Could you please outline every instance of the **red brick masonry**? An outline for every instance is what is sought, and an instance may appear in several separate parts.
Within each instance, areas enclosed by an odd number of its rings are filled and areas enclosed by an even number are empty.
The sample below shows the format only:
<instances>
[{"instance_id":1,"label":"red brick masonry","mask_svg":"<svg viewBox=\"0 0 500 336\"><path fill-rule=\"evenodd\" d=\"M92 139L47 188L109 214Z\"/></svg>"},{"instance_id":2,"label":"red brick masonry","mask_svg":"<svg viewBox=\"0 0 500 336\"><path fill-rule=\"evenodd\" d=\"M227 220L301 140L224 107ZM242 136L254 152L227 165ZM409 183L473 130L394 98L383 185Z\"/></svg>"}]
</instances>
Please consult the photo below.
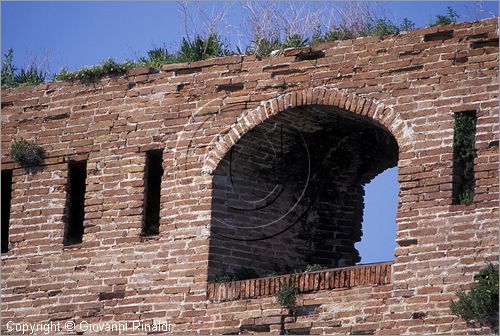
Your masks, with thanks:
<instances>
[{"instance_id":1,"label":"red brick masonry","mask_svg":"<svg viewBox=\"0 0 500 336\"><path fill-rule=\"evenodd\" d=\"M208 285L208 299L214 302L219 302L255 298L272 295L279 291L283 284L291 282L297 287L299 293L306 293L314 291L336 289L349 289L354 287L372 285L385 285L391 283L391 268L392 262L381 263L340 268L309 272L256 279L252 279L225 283L212 283Z\"/></svg>"},{"instance_id":2,"label":"red brick masonry","mask_svg":"<svg viewBox=\"0 0 500 336\"><path fill-rule=\"evenodd\" d=\"M120 77L106 78L93 83L59 82L1 90L1 169L13 169L9 251L1 255L1 334L6 331L6 322L144 322L170 321L173 333L198 334L254 333L258 332L414 334L433 333L489 333L489 329L470 326L450 312L448 300L455 299L457 290L470 288L474 275L490 261L498 263L499 173L499 99L498 19L428 28L394 36L358 38L297 50L281 56L259 60L254 56L234 56L164 66L161 72L140 68ZM254 131L279 117L308 127L304 120L312 115L328 117L333 125L346 125L345 120L372 126L372 132L352 145L369 150L370 139L383 139L381 133L396 142L399 189L395 256L394 263L299 275L304 286L297 299L298 311L293 318L280 307L273 296L247 293L251 283L276 282L270 279L244 281L245 292L227 293L235 284L209 284L210 274L217 266L260 264L263 275L274 265L263 265L270 257L305 263L309 246L294 239L304 232L293 232L294 236L251 245L222 240L214 236L214 215L232 215L243 223L249 218L233 211L219 211L214 205L228 205L224 198L226 177L217 173L231 149L245 142ZM343 217L342 211L362 205L362 186L345 188L335 208L335 191L325 194L310 223L323 221L319 236L343 243L337 246L329 243L316 249L316 256L329 256L328 249L346 253L331 265L346 266L358 257L352 248L363 232L359 226L348 232L350 219L362 223L360 211ZM469 205L457 205L452 202L454 115L471 110L477 115L474 202ZM63 244L69 160L87 160L83 243L64 248ZM144 204L146 151L162 150L163 158L159 235L141 237ZM13 138L21 136L42 146L48 154L42 170L32 175L11 161L10 148ZM362 284L350 275L350 288L337 289L336 275L366 271L371 267L385 275ZM328 235L330 217L340 222L345 230L337 236ZM311 290L330 274L329 289ZM312 120L313 131L323 127L321 118ZM349 191L361 202L344 202ZM264 293L272 294L273 288L264 286ZM369 166L355 171L375 171ZM304 284L307 277L319 282ZM353 150L359 160L366 157ZM328 216L334 208L338 216ZM350 181L346 173L341 181Z\"/></svg>"}]
</instances>

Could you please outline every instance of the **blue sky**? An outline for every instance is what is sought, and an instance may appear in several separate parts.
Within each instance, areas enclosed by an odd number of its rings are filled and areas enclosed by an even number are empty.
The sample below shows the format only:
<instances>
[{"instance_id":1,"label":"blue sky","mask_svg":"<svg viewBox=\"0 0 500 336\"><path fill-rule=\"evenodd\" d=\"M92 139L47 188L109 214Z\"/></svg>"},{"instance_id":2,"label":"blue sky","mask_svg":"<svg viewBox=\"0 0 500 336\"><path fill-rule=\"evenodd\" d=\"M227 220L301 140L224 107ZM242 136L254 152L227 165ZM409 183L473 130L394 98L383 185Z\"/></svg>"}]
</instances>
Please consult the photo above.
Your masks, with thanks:
<instances>
[{"instance_id":1,"label":"blue sky","mask_svg":"<svg viewBox=\"0 0 500 336\"><path fill-rule=\"evenodd\" d=\"M183 16L179 10L181 6L176 2L17 2L1 1L2 15L2 55L9 48L14 48L14 63L18 66L24 66L36 58L39 62L48 61L50 72L57 72L64 66L74 70L86 65L92 65L110 57L122 61L143 55L152 47L166 45L170 50L175 51L185 31ZM492 13L498 15L498 2L373 2L372 6L378 12L399 22L406 16L420 26L424 26L431 22L436 14L445 14L447 6L452 6L460 16L460 20L471 21L486 17L491 17ZM227 37L233 45L237 44L237 32L245 30L244 11L240 2L202 2L200 6L209 13L226 9L226 19L220 27L221 33ZM305 6L327 8L341 3L311 2ZM197 7L197 3L189 3L190 10Z\"/></svg>"},{"instance_id":2,"label":"blue sky","mask_svg":"<svg viewBox=\"0 0 500 336\"><path fill-rule=\"evenodd\" d=\"M1 1L1 21L2 55L9 48L14 48L14 62L18 67L25 66L32 61L46 64L48 72L55 73L66 65L71 71L83 66L96 64L107 58L111 57L118 61L135 58L145 55L146 51L156 46L164 46L175 52L185 31L183 16L179 10L181 6L176 2L17 2ZM363 263L393 259L395 244L395 223L397 203L397 168L392 168L381 174L366 186L365 207L362 242L357 244ZM372 3L376 10L397 22L406 17L415 22L417 27L427 26L437 14L445 14L447 6L451 6L459 15L459 21L473 21L487 17L498 16L498 2L471 2L467 1L429 2L405 2L398 1ZM240 2L204 2L199 6L209 13L217 13L224 7L227 14L219 32L234 46L237 41L238 32L245 30L244 11ZM306 6L334 6L340 3L312 2ZM195 20L194 24L188 28L194 29L201 20ZM192 9L197 3L190 3Z\"/></svg>"},{"instance_id":3,"label":"blue sky","mask_svg":"<svg viewBox=\"0 0 500 336\"><path fill-rule=\"evenodd\" d=\"M394 250L397 245L395 241L396 235L396 216L398 200L398 193L399 187L397 179L398 168L394 167L386 170L373 179L370 183L365 186L365 204L362 228L363 235L361 241L355 245L359 252L361 257L361 263L367 263L394 260Z\"/></svg>"}]
</instances>

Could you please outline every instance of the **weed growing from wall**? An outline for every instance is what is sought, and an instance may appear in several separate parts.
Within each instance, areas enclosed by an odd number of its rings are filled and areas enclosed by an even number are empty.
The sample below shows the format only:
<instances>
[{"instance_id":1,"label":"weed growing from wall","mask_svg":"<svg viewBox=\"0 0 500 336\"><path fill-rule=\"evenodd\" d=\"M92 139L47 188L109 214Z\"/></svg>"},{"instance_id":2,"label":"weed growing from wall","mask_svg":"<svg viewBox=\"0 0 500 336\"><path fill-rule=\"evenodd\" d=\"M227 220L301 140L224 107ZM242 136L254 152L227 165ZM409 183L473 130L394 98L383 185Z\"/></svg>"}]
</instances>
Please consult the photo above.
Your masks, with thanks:
<instances>
[{"instance_id":1,"label":"weed growing from wall","mask_svg":"<svg viewBox=\"0 0 500 336\"><path fill-rule=\"evenodd\" d=\"M450 308L452 313L461 317L470 324L478 323L482 326L487 325L493 328L496 333L498 332L499 306L499 273L491 264L474 277L475 283L474 287L467 293L460 291L457 292L458 300L454 301L450 301Z\"/></svg>"},{"instance_id":2,"label":"weed growing from wall","mask_svg":"<svg viewBox=\"0 0 500 336\"><path fill-rule=\"evenodd\" d=\"M23 167L29 169L42 165L44 161L45 157L45 150L40 146L21 138L14 141L11 147L11 155L12 159Z\"/></svg>"},{"instance_id":3,"label":"weed growing from wall","mask_svg":"<svg viewBox=\"0 0 500 336\"><path fill-rule=\"evenodd\" d=\"M296 306L297 297L298 293L298 289L294 283L292 278L287 282L281 283L280 290L275 293L275 297L278 303L281 307L288 308L291 312Z\"/></svg>"}]
</instances>

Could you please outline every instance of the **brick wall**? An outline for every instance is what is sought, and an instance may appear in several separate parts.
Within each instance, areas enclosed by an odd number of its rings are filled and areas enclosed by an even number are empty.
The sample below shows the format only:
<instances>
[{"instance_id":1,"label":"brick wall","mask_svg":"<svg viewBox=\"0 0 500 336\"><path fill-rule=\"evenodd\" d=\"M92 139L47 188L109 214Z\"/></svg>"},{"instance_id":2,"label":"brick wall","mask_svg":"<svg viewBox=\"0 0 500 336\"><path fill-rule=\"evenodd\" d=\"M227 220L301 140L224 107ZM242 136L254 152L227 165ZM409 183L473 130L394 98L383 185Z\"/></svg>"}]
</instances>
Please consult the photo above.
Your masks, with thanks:
<instances>
[{"instance_id":1,"label":"brick wall","mask_svg":"<svg viewBox=\"0 0 500 336\"><path fill-rule=\"evenodd\" d=\"M176 333L277 332L286 330L304 333L386 333L489 332L472 328L449 312L448 303L458 288L469 288L475 274L488 260L498 263L498 28L496 18L477 22L423 29L397 36L363 38L286 52L284 56L261 60L251 56L232 56L191 63L168 65L156 74L148 69L134 69L125 76L88 83L60 82L2 90L2 169L13 169L9 251L2 254L2 331L6 330L5 322L79 321L102 322L169 320ZM377 134L386 134L397 143L400 191L397 218L397 246L389 283L375 285L363 282L351 288L320 289L299 294L298 312L292 316L269 295L221 302L209 300L210 286L206 281L218 256L213 247L221 244L213 234L218 198L224 179L225 158L236 143L251 152L252 130L269 127L278 118L307 125L304 118L321 112L357 123L370 123ZM473 205L452 205L453 145L453 113L476 111L475 195ZM68 160L87 159L84 231L82 244L63 246ZM164 173L161 184L160 234L142 237L145 156L150 149L162 149ZM30 175L11 161L9 147L16 135L43 145L48 155L42 171ZM392 165L393 151L384 146L387 154L359 180L358 189L379 171ZM337 211L328 206L328 193L310 218L313 224ZM347 250L338 266L356 262L356 250ZM291 244L286 256L302 256ZM352 217L354 235L350 244L357 240L356 217ZM361 190L352 189L360 201ZM327 129L327 123L320 123L320 129ZM362 146L352 153L362 153Z\"/></svg>"}]
</instances>

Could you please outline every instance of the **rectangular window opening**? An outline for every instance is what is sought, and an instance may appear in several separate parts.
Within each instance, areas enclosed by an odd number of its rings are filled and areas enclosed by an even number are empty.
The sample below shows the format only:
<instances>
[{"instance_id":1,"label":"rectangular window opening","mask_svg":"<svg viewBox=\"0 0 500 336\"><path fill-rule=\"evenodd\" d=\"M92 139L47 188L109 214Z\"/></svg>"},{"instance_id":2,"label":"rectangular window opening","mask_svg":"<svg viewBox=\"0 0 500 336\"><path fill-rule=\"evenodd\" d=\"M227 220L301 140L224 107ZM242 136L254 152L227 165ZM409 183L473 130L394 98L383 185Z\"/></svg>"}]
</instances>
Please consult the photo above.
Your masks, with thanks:
<instances>
[{"instance_id":1,"label":"rectangular window opening","mask_svg":"<svg viewBox=\"0 0 500 336\"><path fill-rule=\"evenodd\" d=\"M83 225L85 213L84 202L85 204L85 198L87 167L87 163L86 159L81 161L69 161L68 166L68 179L67 190L66 209L65 216L66 214L64 241L65 246L77 244L81 243L83 238L84 229Z\"/></svg>"},{"instance_id":2,"label":"rectangular window opening","mask_svg":"<svg viewBox=\"0 0 500 336\"><path fill-rule=\"evenodd\" d=\"M146 153L145 175L144 176L145 181L144 200L144 212L142 232L141 235L146 236L159 234L159 230L161 187L161 181L164 171L162 166L163 154L163 150L151 150Z\"/></svg>"},{"instance_id":3,"label":"rectangular window opening","mask_svg":"<svg viewBox=\"0 0 500 336\"><path fill-rule=\"evenodd\" d=\"M11 204L12 184L12 170L2 170L1 173L1 237L1 253L6 253L9 249L9 225Z\"/></svg>"},{"instance_id":4,"label":"rectangular window opening","mask_svg":"<svg viewBox=\"0 0 500 336\"><path fill-rule=\"evenodd\" d=\"M475 142L476 128L476 111L466 111L464 112L459 112L455 114L453 150L453 187L452 192L453 204L469 205L473 203L475 182L474 177L474 160L476 156Z\"/></svg>"}]
</instances>

